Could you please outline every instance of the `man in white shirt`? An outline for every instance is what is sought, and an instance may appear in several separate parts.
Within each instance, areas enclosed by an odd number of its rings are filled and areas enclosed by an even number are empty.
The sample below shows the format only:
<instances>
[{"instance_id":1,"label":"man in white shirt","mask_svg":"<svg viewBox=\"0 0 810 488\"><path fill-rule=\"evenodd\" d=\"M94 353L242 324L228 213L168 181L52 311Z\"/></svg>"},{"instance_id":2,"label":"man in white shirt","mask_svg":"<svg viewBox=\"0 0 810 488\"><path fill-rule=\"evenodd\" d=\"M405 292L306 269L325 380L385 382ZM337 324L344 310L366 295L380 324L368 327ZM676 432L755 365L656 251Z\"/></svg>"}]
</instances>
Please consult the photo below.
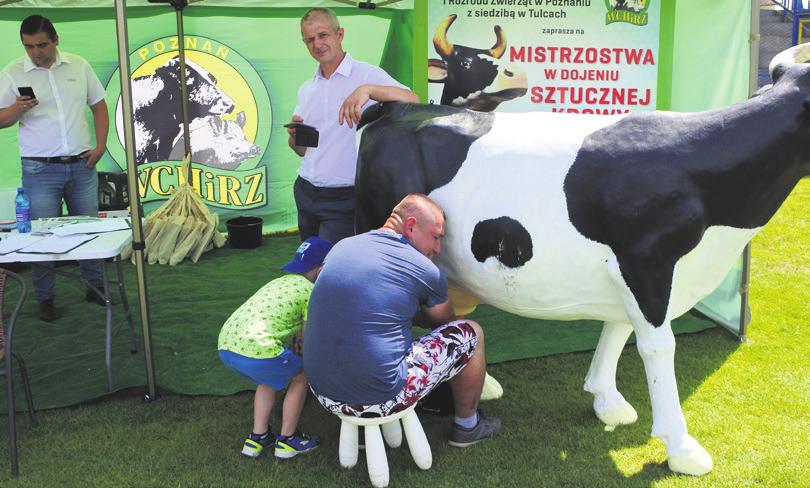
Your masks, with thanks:
<instances>
[{"instance_id":1,"label":"man in white shirt","mask_svg":"<svg viewBox=\"0 0 810 488\"><path fill-rule=\"evenodd\" d=\"M301 18L301 29L303 41L319 66L312 78L306 81L300 88L292 122L314 126L319 132L318 148L295 146L295 128L289 128L289 145L302 159L294 187L294 192L298 213L299 234L302 241L314 235L334 243L343 238L354 234L354 187L357 153L355 145L356 126L364 109L375 102L392 101L419 102L417 96L378 67L355 60L341 48L344 34L333 11L327 8L312 8Z\"/></svg>"},{"instance_id":2,"label":"man in white shirt","mask_svg":"<svg viewBox=\"0 0 810 488\"><path fill-rule=\"evenodd\" d=\"M103 87L88 63L76 55L61 52L57 49L59 38L51 21L39 15L32 15L23 20L20 31L21 40L27 55L9 63L0 73L0 129L19 123L19 141L22 164L22 185L31 202L31 219L60 216L63 198L70 215L98 216L98 198L96 164L105 151L109 120ZM41 320L50 322L60 317L54 306L54 274L42 263L31 270ZM102 285L102 261L80 261L83 280L98 288ZM91 106L96 145L92 148L85 106ZM105 304L103 299L88 286L85 300L101 305ZM20 86L33 88L34 98L20 95Z\"/></svg>"}]
</instances>

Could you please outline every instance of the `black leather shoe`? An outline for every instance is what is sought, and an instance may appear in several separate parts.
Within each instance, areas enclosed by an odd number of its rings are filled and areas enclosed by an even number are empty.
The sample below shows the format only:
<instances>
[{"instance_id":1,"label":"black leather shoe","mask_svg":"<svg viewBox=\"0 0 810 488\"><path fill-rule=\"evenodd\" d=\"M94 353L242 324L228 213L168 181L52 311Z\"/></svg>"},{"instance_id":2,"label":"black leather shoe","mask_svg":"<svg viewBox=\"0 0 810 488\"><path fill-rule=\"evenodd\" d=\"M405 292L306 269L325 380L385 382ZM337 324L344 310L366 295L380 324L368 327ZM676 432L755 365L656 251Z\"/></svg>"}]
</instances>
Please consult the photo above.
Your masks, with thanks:
<instances>
[{"instance_id":1,"label":"black leather shoe","mask_svg":"<svg viewBox=\"0 0 810 488\"><path fill-rule=\"evenodd\" d=\"M106 306L106 302L102 297L92 290L87 289L86 292L86 301L89 302L94 303L101 306Z\"/></svg>"},{"instance_id":2,"label":"black leather shoe","mask_svg":"<svg viewBox=\"0 0 810 488\"><path fill-rule=\"evenodd\" d=\"M56 311L53 299L48 299L39 303L39 311L38 315L39 319L45 322L51 322L57 320L60 316Z\"/></svg>"}]
</instances>

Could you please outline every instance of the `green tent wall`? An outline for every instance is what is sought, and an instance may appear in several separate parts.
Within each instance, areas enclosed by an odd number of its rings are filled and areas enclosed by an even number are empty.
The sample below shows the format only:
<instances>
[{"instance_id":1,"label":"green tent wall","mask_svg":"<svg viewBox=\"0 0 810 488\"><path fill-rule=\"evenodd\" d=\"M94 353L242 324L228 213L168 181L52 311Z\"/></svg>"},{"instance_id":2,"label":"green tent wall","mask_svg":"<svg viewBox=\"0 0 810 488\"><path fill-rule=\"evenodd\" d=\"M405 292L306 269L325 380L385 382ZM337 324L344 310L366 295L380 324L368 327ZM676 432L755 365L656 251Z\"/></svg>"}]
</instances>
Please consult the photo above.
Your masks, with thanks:
<instances>
[{"instance_id":1,"label":"green tent wall","mask_svg":"<svg viewBox=\"0 0 810 488\"><path fill-rule=\"evenodd\" d=\"M335 1L276 1L244 0L235 7L233 2L206 0L185 8L185 34L197 42L194 50L215 59L218 52L227 53L226 65L211 64L222 70L247 68L243 76L251 94L242 101L259 115L252 133L262 152L232 171L201 171L197 184L223 221L242 212L263 217L266 233L292 230L297 225L291 187L300 161L287 147L283 124L289 121L300 84L314 72L315 64L300 41L298 19L308 7L322 5L334 7L346 30L345 47L356 58L383 66L390 74L411 87L425 101L427 90L427 0L404 1L372 10L360 10ZM748 98L750 3L733 0L703 2L696 0L662 0L657 109L692 112L726 105ZM108 92L108 105L113 112L119 88L113 0L66 1L23 0L0 7L0 42L7 47L0 55L0 66L24 54L18 35L19 21L31 13L42 13L53 20L60 35L60 48L81 55L91 63ZM159 55L156 42L170 43L176 32L175 11L166 5L156 6L141 0L128 2L130 61L134 72ZM717 293L699 305L698 309L717 320L736 328L739 312L739 269L734 269ZM15 128L0 131L0 196L11 194L21 180ZM146 213L158 207L178 180L169 163L144 182L154 182L166 194L146 193ZM98 166L103 171L120 172L125 163L113 124L108 142L110 150ZM235 192L242 206L225 204L233 194L216 187L241 178L241 189ZM261 179L260 200L249 185ZM212 42L206 53L205 41Z\"/></svg>"}]
</instances>

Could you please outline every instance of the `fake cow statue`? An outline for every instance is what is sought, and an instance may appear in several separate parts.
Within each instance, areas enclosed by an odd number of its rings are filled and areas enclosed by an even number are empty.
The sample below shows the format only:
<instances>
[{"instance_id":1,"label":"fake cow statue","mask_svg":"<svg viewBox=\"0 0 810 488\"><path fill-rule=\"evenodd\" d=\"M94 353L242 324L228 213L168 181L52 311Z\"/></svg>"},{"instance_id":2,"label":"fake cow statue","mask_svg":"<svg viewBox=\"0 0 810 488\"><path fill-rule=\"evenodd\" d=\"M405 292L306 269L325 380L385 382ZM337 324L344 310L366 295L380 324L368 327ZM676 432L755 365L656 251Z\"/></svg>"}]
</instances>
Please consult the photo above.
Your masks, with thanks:
<instances>
[{"instance_id":1,"label":"fake cow statue","mask_svg":"<svg viewBox=\"0 0 810 488\"><path fill-rule=\"evenodd\" d=\"M409 192L429 194L446 212L446 236L437 262L468 302L481 301L523 316L561 320L596 319L605 323L584 387L593 394L596 416L609 426L635 422L638 414L617 389L615 379L618 359L630 334L634 330L647 377L653 416L652 435L664 440L670 470L699 476L713 469L712 457L688 432L679 400L674 369L675 340L670 323L717 287L751 238L771 218L802 176L810 174L810 68L810 43L780 53L769 66L774 85L743 104L699 113L643 112L609 117L542 113L482 113L442 106L388 104L371 108L363 115L357 179L357 232L381 226L393 206Z\"/></svg>"}]
</instances>

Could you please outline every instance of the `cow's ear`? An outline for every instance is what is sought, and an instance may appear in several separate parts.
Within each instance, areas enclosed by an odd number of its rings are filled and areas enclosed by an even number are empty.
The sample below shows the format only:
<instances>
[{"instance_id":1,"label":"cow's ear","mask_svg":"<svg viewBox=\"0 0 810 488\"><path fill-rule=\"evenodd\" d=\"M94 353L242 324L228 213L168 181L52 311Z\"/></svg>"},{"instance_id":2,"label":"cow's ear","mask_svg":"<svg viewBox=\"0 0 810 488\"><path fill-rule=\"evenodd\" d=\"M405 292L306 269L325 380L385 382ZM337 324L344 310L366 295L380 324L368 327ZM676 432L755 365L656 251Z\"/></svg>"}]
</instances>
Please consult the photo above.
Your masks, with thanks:
<instances>
[{"instance_id":1,"label":"cow's ear","mask_svg":"<svg viewBox=\"0 0 810 488\"><path fill-rule=\"evenodd\" d=\"M445 61L437 59L428 59L428 81L435 83L443 83L447 76L447 65Z\"/></svg>"}]
</instances>

